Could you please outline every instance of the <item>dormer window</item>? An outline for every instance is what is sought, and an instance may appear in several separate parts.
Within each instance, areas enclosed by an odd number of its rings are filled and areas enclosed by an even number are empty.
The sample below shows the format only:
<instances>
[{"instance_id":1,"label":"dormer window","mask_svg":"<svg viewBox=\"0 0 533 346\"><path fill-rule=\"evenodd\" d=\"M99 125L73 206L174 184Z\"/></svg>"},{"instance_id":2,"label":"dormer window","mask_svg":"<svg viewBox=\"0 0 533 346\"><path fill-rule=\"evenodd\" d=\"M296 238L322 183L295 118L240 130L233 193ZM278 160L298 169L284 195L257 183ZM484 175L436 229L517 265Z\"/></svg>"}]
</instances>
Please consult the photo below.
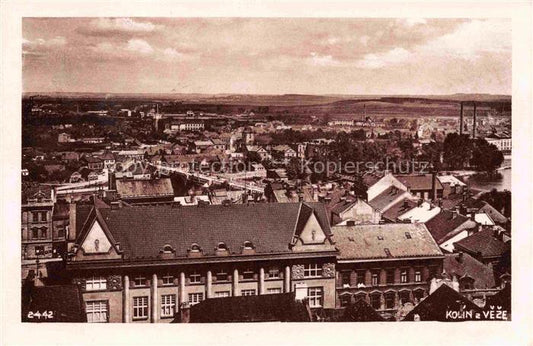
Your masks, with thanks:
<instances>
[{"instance_id":1,"label":"dormer window","mask_svg":"<svg viewBox=\"0 0 533 346\"><path fill-rule=\"evenodd\" d=\"M218 242L217 249L219 251L227 251L228 249L225 243L224 242L220 242L219 244Z\"/></svg>"},{"instance_id":2,"label":"dormer window","mask_svg":"<svg viewBox=\"0 0 533 346\"><path fill-rule=\"evenodd\" d=\"M200 252L201 250L200 246L198 244L194 243L191 246L191 252Z\"/></svg>"},{"instance_id":3,"label":"dormer window","mask_svg":"<svg viewBox=\"0 0 533 346\"><path fill-rule=\"evenodd\" d=\"M164 246L162 252L166 254L170 254L174 252L174 250L171 245L167 244L165 245Z\"/></svg>"},{"instance_id":4,"label":"dormer window","mask_svg":"<svg viewBox=\"0 0 533 346\"><path fill-rule=\"evenodd\" d=\"M245 241L243 245L244 247L244 249L248 249L249 250L254 249L254 247L253 243L249 241Z\"/></svg>"}]
</instances>

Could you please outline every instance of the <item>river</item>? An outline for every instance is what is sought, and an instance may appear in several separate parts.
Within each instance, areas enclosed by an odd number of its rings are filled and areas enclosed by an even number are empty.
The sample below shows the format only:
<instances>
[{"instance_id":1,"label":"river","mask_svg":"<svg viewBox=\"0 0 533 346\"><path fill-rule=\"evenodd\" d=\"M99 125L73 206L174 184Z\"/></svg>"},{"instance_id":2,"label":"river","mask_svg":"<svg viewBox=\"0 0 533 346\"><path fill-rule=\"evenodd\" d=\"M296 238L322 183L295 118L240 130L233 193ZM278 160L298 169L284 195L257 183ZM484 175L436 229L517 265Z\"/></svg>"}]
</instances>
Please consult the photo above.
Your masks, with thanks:
<instances>
[{"instance_id":1,"label":"river","mask_svg":"<svg viewBox=\"0 0 533 346\"><path fill-rule=\"evenodd\" d=\"M466 183L469 184L470 188L485 191L489 191L495 188L499 191L507 190L511 191L511 183L512 169L505 169L498 171L502 176L502 180L488 181L479 181L474 178L469 176L464 178ZM502 165L503 166L507 165L511 163L510 157L506 157Z\"/></svg>"}]
</instances>

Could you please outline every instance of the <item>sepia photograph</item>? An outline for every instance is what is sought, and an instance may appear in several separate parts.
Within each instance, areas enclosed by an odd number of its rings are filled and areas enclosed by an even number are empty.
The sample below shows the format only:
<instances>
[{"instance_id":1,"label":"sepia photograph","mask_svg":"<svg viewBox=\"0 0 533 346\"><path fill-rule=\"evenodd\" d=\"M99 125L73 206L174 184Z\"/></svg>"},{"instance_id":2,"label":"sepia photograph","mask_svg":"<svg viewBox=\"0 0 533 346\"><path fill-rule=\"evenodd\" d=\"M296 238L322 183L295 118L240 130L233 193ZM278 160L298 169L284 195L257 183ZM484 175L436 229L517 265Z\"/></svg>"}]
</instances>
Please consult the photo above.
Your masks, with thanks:
<instances>
[{"instance_id":1,"label":"sepia photograph","mask_svg":"<svg viewBox=\"0 0 533 346\"><path fill-rule=\"evenodd\" d=\"M381 330L414 322L465 322L452 325L509 325L516 320L511 311L518 298L512 279L527 269L512 270L512 250L528 242L514 239L531 225L513 223L515 207L530 215L512 194L524 188L511 177L519 161L513 149L513 130L517 126L513 76L514 34L512 17L350 16L184 16L171 11L167 16L21 16L19 117L20 147L5 150L20 151L18 182L12 184L20 193L20 209L8 212L19 225L20 266L10 277L19 284L20 312L11 311L11 318L28 330L48 323L173 324L233 324L251 326L283 322L324 323L332 330L347 323L358 329L379 324Z\"/></svg>"}]
</instances>

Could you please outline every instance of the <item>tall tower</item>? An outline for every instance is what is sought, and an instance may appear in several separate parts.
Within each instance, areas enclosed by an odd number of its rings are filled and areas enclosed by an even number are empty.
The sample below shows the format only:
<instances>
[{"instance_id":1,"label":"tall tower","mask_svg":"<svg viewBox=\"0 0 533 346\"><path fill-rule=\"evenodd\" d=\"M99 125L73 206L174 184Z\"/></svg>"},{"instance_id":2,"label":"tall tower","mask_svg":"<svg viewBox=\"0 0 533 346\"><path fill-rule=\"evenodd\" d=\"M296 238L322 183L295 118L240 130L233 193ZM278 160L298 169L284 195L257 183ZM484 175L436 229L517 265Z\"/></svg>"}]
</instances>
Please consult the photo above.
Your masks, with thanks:
<instances>
[{"instance_id":1,"label":"tall tower","mask_svg":"<svg viewBox=\"0 0 533 346\"><path fill-rule=\"evenodd\" d=\"M473 116L473 123L472 134L472 138L475 139L476 137L476 104L474 101Z\"/></svg>"}]
</instances>

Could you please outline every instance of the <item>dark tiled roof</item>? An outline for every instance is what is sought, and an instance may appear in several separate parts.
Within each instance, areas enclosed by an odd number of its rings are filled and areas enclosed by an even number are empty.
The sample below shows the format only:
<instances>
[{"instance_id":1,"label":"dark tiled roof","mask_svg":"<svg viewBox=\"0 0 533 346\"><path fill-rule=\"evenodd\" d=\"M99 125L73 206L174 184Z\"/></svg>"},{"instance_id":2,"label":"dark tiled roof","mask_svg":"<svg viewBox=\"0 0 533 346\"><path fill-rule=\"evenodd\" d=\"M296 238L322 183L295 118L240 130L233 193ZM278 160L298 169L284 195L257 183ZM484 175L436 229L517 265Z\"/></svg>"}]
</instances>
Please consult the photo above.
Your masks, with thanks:
<instances>
[{"instance_id":1,"label":"dark tiled roof","mask_svg":"<svg viewBox=\"0 0 533 346\"><path fill-rule=\"evenodd\" d=\"M412 190L432 190L432 174L422 174L420 175L401 175L395 176L401 183ZM434 179L436 180L436 189L443 189L442 185L438 179Z\"/></svg>"},{"instance_id":2,"label":"dark tiled roof","mask_svg":"<svg viewBox=\"0 0 533 346\"><path fill-rule=\"evenodd\" d=\"M455 245L472 254L478 254L482 257L497 257L501 256L510 249L510 242L505 243L496 236L494 230L487 228L457 242Z\"/></svg>"},{"instance_id":3,"label":"dark tiled roof","mask_svg":"<svg viewBox=\"0 0 533 346\"><path fill-rule=\"evenodd\" d=\"M495 286L494 273L492 268L480 262L465 252L461 254L455 253L453 254L446 254L445 257L443 266L445 273L452 275L456 275L458 279L464 277L470 277L474 279L474 288L479 289L492 288Z\"/></svg>"},{"instance_id":4,"label":"dark tiled roof","mask_svg":"<svg viewBox=\"0 0 533 346\"><path fill-rule=\"evenodd\" d=\"M501 291L492 296L487 297L485 308L486 310L490 310L491 306L496 308L492 310L497 310L497 307L502 307L502 310L507 311L508 314L511 313L512 302L511 297L511 285L509 282Z\"/></svg>"},{"instance_id":5,"label":"dark tiled roof","mask_svg":"<svg viewBox=\"0 0 533 346\"><path fill-rule=\"evenodd\" d=\"M376 259L393 257L398 258L424 256L442 256L442 252L437 245L426 228L423 224L406 224L359 225L351 226L337 226L333 227L334 240L339 251L338 259ZM409 232L410 240L405 234ZM384 250L388 249L390 255Z\"/></svg>"},{"instance_id":6,"label":"dark tiled roof","mask_svg":"<svg viewBox=\"0 0 533 346\"><path fill-rule=\"evenodd\" d=\"M385 321L383 317L365 301L363 299L359 299L346 307L343 315L342 322L376 322Z\"/></svg>"},{"instance_id":7,"label":"dark tiled roof","mask_svg":"<svg viewBox=\"0 0 533 346\"><path fill-rule=\"evenodd\" d=\"M209 299L191 307L191 323L218 323L241 322L271 322L275 321L286 322L310 322L310 317L304 303L295 301L295 293L285 293L283 294L272 294L252 296L240 296Z\"/></svg>"},{"instance_id":8,"label":"dark tiled roof","mask_svg":"<svg viewBox=\"0 0 533 346\"><path fill-rule=\"evenodd\" d=\"M435 240L440 244L443 240L447 238L447 235L469 220L467 217L457 213L456 212L454 217L454 212L447 210L441 210L441 212L427 222L425 224L428 229Z\"/></svg>"},{"instance_id":9,"label":"dark tiled roof","mask_svg":"<svg viewBox=\"0 0 533 346\"><path fill-rule=\"evenodd\" d=\"M91 211L93 207L92 205L84 204L76 204L76 214L75 223L76 234L80 234L81 231L83 226L87 220ZM69 227L73 227L72 225Z\"/></svg>"},{"instance_id":10,"label":"dark tiled roof","mask_svg":"<svg viewBox=\"0 0 533 346\"><path fill-rule=\"evenodd\" d=\"M214 250L220 242L224 242L232 253L240 254L244 241L251 241L255 246L256 253L291 253L289 245L297 227L302 227L302 218L299 219L300 203L265 203L261 204L222 206L224 205L212 205L196 207L147 206L100 210L104 220L116 241L120 242L126 258L156 258L165 244L171 245L176 252L176 256L185 256L193 243L197 243L202 249L205 255L214 255ZM322 203L306 203L307 207L303 207L304 215L310 214L313 210L326 233L330 234L326 213Z\"/></svg>"},{"instance_id":11,"label":"dark tiled roof","mask_svg":"<svg viewBox=\"0 0 533 346\"><path fill-rule=\"evenodd\" d=\"M393 222L396 221L399 216L416 207L417 207L417 202L410 199L411 198L405 197L393 205L384 213L383 213L382 217L388 220ZM404 203L407 201L407 204Z\"/></svg>"},{"instance_id":12,"label":"dark tiled roof","mask_svg":"<svg viewBox=\"0 0 533 346\"><path fill-rule=\"evenodd\" d=\"M162 179L146 180L138 180L118 179L116 182L116 189L121 198L133 198L156 197L164 197L173 196L174 194L170 178L160 178Z\"/></svg>"},{"instance_id":13,"label":"dark tiled roof","mask_svg":"<svg viewBox=\"0 0 533 346\"><path fill-rule=\"evenodd\" d=\"M385 190L368 202L372 207L381 211L386 209L393 201L397 199L401 195L406 193L394 186L385 189Z\"/></svg>"},{"instance_id":14,"label":"dark tiled roof","mask_svg":"<svg viewBox=\"0 0 533 346\"><path fill-rule=\"evenodd\" d=\"M56 286L27 287L22 295L26 295L25 302L22 307L23 316L22 317L23 322L86 322L85 310L81 292L77 285L60 285ZM43 319L45 317L37 318L28 318L28 312L40 312L41 314L45 311L52 311L52 318Z\"/></svg>"},{"instance_id":15,"label":"dark tiled roof","mask_svg":"<svg viewBox=\"0 0 533 346\"><path fill-rule=\"evenodd\" d=\"M415 314L419 315L421 321L436 321L447 322L465 320L474 320L474 318L466 318L454 320L446 318L447 311L459 311L462 309L465 311L472 311L473 314L482 312L480 308L459 293L454 290L446 284L442 284L437 290L424 299L417 305L405 316L404 321L413 321Z\"/></svg>"}]
</instances>

